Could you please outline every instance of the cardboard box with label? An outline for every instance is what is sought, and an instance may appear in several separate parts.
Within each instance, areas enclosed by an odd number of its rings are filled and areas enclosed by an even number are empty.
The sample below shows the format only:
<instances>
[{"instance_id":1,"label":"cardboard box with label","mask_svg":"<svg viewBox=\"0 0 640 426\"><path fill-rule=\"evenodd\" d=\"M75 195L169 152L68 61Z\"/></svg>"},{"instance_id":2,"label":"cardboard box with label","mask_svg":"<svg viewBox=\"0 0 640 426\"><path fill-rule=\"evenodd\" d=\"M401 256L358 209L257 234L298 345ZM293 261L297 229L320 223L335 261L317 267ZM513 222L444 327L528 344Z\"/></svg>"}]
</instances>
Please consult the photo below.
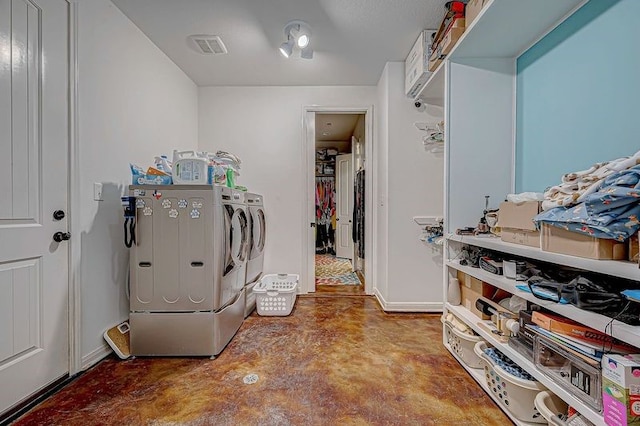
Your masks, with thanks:
<instances>
[{"instance_id":1,"label":"cardboard box with label","mask_svg":"<svg viewBox=\"0 0 640 426\"><path fill-rule=\"evenodd\" d=\"M630 355L623 355L607 354L602 357L602 387L604 415L604 419L607 425L626 426L640 426L640 354Z\"/></svg>"},{"instance_id":2,"label":"cardboard box with label","mask_svg":"<svg viewBox=\"0 0 640 426\"><path fill-rule=\"evenodd\" d=\"M501 203L499 209L497 226L501 228L501 237L502 241L534 247L540 247L540 233L536 228L533 218L541 211L541 204L536 201L528 201L520 203L506 202Z\"/></svg>"},{"instance_id":3,"label":"cardboard box with label","mask_svg":"<svg viewBox=\"0 0 640 426\"><path fill-rule=\"evenodd\" d=\"M551 252L593 259L608 260L627 260L627 243L614 240L597 238L576 232L569 231L549 224L542 224L541 247L543 251Z\"/></svg>"}]
</instances>

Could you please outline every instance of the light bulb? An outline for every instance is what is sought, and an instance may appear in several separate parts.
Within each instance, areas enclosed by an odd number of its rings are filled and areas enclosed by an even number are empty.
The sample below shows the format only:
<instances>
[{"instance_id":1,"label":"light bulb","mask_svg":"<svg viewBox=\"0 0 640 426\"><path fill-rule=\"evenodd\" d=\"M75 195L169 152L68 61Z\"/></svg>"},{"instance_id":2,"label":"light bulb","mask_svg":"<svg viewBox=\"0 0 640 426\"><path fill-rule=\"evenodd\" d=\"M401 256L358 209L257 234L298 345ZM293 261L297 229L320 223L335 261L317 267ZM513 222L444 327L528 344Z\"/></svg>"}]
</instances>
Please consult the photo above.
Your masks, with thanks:
<instances>
[{"instance_id":1,"label":"light bulb","mask_svg":"<svg viewBox=\"0 0 640 426\"><path fill-rule=\"evenodd\" d=\"M306 34L302 34L298 37L297 42L298 47L303 48L307 47L307 46L309 43L309 36Z\"/></svg>"}]
</instances>

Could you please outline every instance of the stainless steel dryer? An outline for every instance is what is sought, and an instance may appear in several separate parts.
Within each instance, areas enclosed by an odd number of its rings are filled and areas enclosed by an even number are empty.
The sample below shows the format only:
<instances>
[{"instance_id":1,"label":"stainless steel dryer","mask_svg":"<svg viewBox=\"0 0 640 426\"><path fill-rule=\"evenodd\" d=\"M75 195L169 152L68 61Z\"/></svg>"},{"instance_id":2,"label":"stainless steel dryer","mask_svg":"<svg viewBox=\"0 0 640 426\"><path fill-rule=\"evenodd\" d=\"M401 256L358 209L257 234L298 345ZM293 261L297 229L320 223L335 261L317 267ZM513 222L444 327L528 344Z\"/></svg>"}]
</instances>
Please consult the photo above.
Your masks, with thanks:
<instances>
[{"instance_id":1,"label":"stainless steel dryer","mask_svg":"<svg viewBox=\"0 0 640 426\"><path fill-rule=\"evenodd\" d=\"M225 259L231 246L228 235L232 235L228 223L224 188L207 185L181 185L159 186L130 186L130 196L135 197L136 213L136 240L130 252L130 342L132 355L218 355L241 326L244 316L245 299L242 287L224 280Z\"/></svg>"},{"instance_id":2,"label":"stainless steel dryer","mask_svg":"<svg viewBox=\"0 0 640 426\"><path fill-rule=\"evenodd\" d=\"M222 300L231 300L243 290L245 282L250 232L245 200L245 194L240 191L222 186L222 191L221 195L224 214L224 250L225 254L223 263L222 278Z\"/></svg>"},{"instance_id":3,"label":"stainless steel dryer","mask_svg":"<svg viewBox=\"0 0 640 426\"><path fill-rule=\"evenodd\" d=\"M247 193L245 197L248 213L250 234L249 245L249 250L245 283L246 304L245 313L245 319L255 308L256 300L253 288L260 278L263 272L264 252L266 233L266 222L264 210L263 197L257 194Z\"/></svg>"}]
</instances>

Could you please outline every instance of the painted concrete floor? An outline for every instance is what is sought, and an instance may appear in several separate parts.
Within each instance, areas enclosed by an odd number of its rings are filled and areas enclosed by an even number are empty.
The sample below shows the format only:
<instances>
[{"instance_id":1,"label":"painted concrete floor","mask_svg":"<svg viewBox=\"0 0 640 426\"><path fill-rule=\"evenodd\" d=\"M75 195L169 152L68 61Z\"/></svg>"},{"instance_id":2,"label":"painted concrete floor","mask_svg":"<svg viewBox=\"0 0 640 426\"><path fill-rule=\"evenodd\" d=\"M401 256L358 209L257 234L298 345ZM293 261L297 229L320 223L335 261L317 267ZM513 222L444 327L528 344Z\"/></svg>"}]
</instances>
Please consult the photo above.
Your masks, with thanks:
<instances>
[{"instance_id":1,"label":"painted concrete floor","mask_svg":"<svg viewBox=\"0 0 640 426\"><path fill-rule=\"evenodd\" d=\"M245 322L234 339L217 359L199 358L136 358L123 361L109 357L18 420L17 425L348 425L511 425L510 421L442 346L441 325L438 315L384 313L372 297L299 297L290 317L260 317L254 312ZM246 385L242 380L250 374L257 374L258 382Z\"/></svg>"}]
</instances>

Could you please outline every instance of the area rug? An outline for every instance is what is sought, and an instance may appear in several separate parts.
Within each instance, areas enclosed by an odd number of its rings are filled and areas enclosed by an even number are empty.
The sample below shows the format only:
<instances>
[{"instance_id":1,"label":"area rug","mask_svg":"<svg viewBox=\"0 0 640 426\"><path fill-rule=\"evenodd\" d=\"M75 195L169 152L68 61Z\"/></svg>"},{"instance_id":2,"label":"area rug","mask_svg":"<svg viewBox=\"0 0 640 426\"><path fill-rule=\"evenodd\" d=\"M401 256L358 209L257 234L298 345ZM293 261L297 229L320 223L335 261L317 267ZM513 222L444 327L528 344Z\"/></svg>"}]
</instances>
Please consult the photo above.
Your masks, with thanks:
<instances>
[{"instance_id":1,"label":"area rug","mask_svg":"<svg viewBox=\"0 0 640 426\"><path fill-rule=\"evenodd\" d=\"M315 269L316 285L360 285L361 283L357 275L352 270L351 262L347 259L343 259L327 254L317 254L315 257Z\"/></svg>"}]
</instances>

